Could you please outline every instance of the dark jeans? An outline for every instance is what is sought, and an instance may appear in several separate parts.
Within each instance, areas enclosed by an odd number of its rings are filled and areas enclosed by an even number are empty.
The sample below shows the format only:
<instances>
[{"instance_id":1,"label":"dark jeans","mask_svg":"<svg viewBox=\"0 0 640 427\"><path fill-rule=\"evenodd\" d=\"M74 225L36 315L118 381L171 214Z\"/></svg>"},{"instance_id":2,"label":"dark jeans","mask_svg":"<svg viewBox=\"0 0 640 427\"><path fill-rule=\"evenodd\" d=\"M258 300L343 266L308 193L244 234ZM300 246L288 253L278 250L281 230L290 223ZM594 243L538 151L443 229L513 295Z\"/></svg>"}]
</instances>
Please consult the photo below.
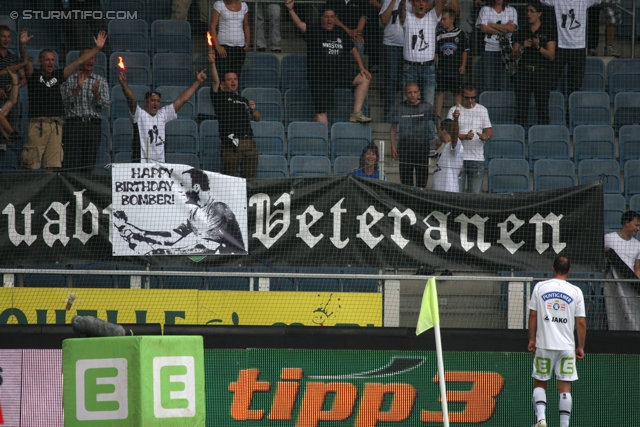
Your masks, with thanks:
<instances>
[{"instance_id":1,"label":"dark jeans","mask_svg":"<svg viewBox=\"0 0 640 427\"><path fill-rule=\"evenodd\" d=\"M421 188L426 188L428 179L429 151L430 148L428 143L410 143L400 141L398 145L398 153L400 161L399 166L400 179L402 184L414 186L414 170L416 175L415 186Z\"/></svg>"},{"instance_id":2,"label":"dark jeans","mask_svg":"<svg viewBox=\"0 0 640 427\"><path fill-rule=\"evenodd\" d=\"M549 101L550 87L548 83L550 74L547 69L536 68L531 70L526 67L520 67L517 73L514 77L514 86L517 106L516 123L526 128L528 123L528 114L531 94L533 94L537 111L537 124L542 125L549 124Z\"/></svg>"},{"instance_id":3,"label":"dark jeans","mask_svg":"<svg viewBox=\"0 0 640 427\"><path fill-rule=\"evenodd\" d=\"M101 118L94 118L82 120L82 118L70 118L65 121L63 129L62 142L64 149L64 156L63 167L66 169L76 169L81 172L89 172L95 164L97 151L99 147L101 139Z\"/></svg>"},{"instance_id":4,"label":"dark jeans","mask_svg":"<svg viewBox=\"0 0 640 427\"><path fill-rule=\"evenodd\" d=\"M242 172L242 178L251 179L256 177L258 161L258 154L255 142L252 138L240 138L238 146L234 148L232 144L225 143L221 147L222 173L231 176L236 176L239 167Z\"/></svg>"},{"instance_id":5,"label":"dark jeans","mask_svg":"<svg viewBox=\"0 0 640 427\"><path fill-rule=\"evenodd\" d=\"M402 78L404 70L403 47L399 46L393 46L383 45L385 59L385 67L384 71L385 75L385 82L382 83L384 95L384 117L387 122L391 122L391 116L393 112L396 100L396 94L398 90L398 85Z\"/></svg>"},{"instance_id":6,"label":"dark jeans","mask_svg":"<svg viewBox=\"0 0 640 427\"><path fill-rule=\"evenodd\" d=\"M581 89L585 70L586 54L585 49L569 49L557 48L555 57L557 77L560 79L564 79L564 66L568 64L567 75L567 86L566 94L567 98L572 93ZM558 87L555 85L551 87Z\"/></svg>"}]
</instances>

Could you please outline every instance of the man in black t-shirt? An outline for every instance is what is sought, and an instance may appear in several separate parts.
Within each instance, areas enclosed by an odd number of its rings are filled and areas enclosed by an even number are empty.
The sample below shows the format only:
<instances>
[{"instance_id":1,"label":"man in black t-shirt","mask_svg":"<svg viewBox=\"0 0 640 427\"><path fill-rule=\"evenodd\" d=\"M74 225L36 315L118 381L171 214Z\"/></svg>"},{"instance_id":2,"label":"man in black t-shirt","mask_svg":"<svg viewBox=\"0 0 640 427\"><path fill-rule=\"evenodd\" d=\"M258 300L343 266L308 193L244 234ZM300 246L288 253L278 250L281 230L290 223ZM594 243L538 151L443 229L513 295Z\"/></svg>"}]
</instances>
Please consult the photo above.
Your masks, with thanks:
<instances>
[{"instance_id":1,"label":"man in black t-shirt","mask_svg":"<svg viewBox=\"0 0 640 427\"><path fill-rule=\"evenodd\" d=\"M557 41L557 32L550 22L553 17L544 16L545 7L538 1L532 1L527 7L528 26L522 26L514 35L512 40L513 44L512 59L519 59L518 70L514 77L514 84L517 106L516 123L526 128L531 95L533 92L537 111L537 124L542 125L549 124L549 112L548 108L550 93L552 86L549 82L553 79L554 63Z\"/></svg>"},{"instance_id":2,"label":"man in black t-shirt","mask_svg":"<svg viewBox=\"0 0 640 427\"><path fill-rule=\"evenodd\" d=\"M332 9L326 8L321 17L320 25L316 24L308 25L302 21L294 10L294 0L287 0L285 4L294 23L304 35L307 43L307 78L315 105L316 121L328 124L327 111L334 106L334 88L354 88L354 106L350 118L350 122L368 123L372 120L362 113L362 107L367 94L371 78L371 74L365 68L361 57L351 38L344 29L336 25L336 15ZM352 55L356 62L360 71L356 76L350 66L348 52Z\"/></svg>"},{"instance_id":3,"label":"man in black t-shirt","mask_svg":"<svg viewBox=\"0 0 640 427\"><path fill-rule=\"evenodd\" d=\"M27 62L25 69L29 94L29 115L30 119L27 135L27 139L22 152L22 161L25 168L33 170L43 167L47 169L62 167L63 152L62 145L62 117L65 113L60 88L65 79L75 72L85 61L94 56L102 49L107 39L106 31L101 31L95 39L95 47L85 51L73 62L67 65L63 70L55 69L55 55L52 50L46 49L40 52L38 60L40 69L35 72L32 62ZM28 35L28 29L24 28L21 32L20 39L20 51L23 59L28 57L27 44L34 36Z\"/></svg>"},{"instance_id":4,"label":"man in black t-shirt","mask_svg":"<svg viewBox=\"0 0 640 427\"><path fill-rule=\"evenodd\" d=\"M241 168L243 177L248 179L255 178L257 169L258 157L257 147L254 140L250 121L260 121L262 115L256 108L255 102L238 95L238 75L234 72L226 72L221 83L216 67L214 50L210 47L208 57L211 67L212 82L210 96L218 118L221 143L222 174L236 176L237 169Z\"/></svg>"}]
</instances>

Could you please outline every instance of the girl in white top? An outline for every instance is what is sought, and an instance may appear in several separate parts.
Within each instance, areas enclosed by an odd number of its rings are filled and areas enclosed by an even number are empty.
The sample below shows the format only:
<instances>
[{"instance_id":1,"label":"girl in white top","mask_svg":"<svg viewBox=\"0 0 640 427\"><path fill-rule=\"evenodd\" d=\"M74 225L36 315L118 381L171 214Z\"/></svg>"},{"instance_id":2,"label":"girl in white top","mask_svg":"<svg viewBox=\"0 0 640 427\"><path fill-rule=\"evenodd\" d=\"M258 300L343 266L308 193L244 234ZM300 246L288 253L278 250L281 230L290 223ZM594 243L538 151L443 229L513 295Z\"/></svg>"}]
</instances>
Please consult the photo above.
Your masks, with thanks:
<instances>
[{"instance_id":1,"label":"girl in white top","mask_svg":"<svg viewBox=\"0 0 640 427\"><path fill-rule=\"evenodd\" d=\"M248 7L247 4L238 0L226 0L215 2L210 24L210 31L212 38L212 42L216 50L218 58L216 62L221 78L228 72L235 72L239 78L245 59L245 51L248 50L250 43L250 33Z\"/></svg>"},{"instance_id":2,"label":"girl in white top","mask_svg":"<svg viewBox=\"0 0 640 427\"><path fill-rule=\"evenodd\" d=\"M508 0L489 0L486 6L483 6L479 14L476 25L485 35L485 48L482 54L480 65L480 74L478 82L480 92L487 91L500 91L509 90L509 79L502 61L501 51L499 39L501 34L505 35L510 39L511 35L518 27L516 10L508 5Z\"/></svg>"},{"instance_id":3,"label":"girl in white top","mask_svg":"<svg viewBox=\"0 0 640 427\"><path fill-rule=\"evenodd\" d=\"M459 192L459 176L463 166L462 145L458 138L458 118L461 112L457 111L453 113L454 119L445 119L441 124L439 133L441 141L444 144L437 162L436 168L433 174L433 190L453 192Z\"/></svg>"}]
</instances>

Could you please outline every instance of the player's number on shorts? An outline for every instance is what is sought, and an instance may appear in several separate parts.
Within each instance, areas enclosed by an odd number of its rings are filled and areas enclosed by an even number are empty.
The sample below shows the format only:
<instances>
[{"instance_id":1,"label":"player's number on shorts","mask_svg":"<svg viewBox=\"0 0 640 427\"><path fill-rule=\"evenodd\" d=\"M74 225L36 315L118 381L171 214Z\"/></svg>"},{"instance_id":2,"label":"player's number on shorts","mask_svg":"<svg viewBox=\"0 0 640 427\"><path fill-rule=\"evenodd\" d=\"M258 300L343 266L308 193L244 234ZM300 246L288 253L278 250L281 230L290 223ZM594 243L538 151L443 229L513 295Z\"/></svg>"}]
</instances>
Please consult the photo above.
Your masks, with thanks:
<instances>
[{"instance_id":1,"label":"player's number on shorts","mask_svg":"<svg viewBox=\"0 0 640 427\"><path fill-rule=\"evenodd\" d=\"M548 375L551 371L551 360L548 358L539 357L535 357L535 368L537 373L543 375Z\"/></svg>"}]
</instances>

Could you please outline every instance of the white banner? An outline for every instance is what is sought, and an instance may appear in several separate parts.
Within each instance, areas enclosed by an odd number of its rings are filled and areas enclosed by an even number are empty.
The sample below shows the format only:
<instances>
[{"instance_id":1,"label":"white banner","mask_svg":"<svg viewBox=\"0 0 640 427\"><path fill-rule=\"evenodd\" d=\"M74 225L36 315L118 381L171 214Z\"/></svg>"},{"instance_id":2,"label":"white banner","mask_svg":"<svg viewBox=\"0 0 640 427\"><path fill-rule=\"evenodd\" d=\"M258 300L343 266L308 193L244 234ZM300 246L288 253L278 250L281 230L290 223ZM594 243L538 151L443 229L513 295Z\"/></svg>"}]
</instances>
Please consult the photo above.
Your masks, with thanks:
<instances>
[{"instance_id":1,"label":"white banner","mask_svg":"<svg viewBox=\"0 0 640 427\"><path fill-rule=\"evenodd\" d=\"M112 172L113 236L113 256L149 255L208 255L223 254L246 255L248 250L247 201L246 183L245 179L199 170L187 165L171 164L149 164L132 163L128 164L113 164Z\"/></svg>"}]
</instances>

